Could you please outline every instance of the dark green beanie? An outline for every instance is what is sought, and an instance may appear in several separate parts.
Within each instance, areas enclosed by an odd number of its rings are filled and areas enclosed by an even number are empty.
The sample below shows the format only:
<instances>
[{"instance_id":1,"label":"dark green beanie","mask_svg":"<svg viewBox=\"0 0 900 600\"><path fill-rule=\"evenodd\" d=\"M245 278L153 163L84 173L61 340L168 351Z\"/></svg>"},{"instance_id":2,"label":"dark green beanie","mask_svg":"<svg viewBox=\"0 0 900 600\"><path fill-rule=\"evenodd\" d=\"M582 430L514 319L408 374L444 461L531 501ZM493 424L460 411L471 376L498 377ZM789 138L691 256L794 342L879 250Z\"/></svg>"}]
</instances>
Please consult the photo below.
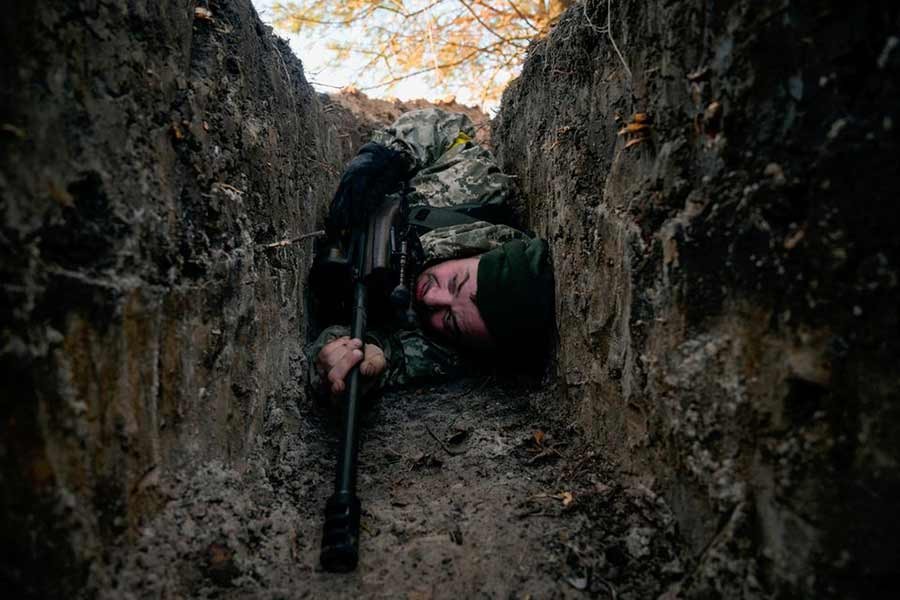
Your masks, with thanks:
<instances>
[{"instance_id":1,"label":"dark green beanie","mask_svg":"<svg viewBox=\"0 0 900 600\"><path fill-rule=\"evenodd\" d=\"M534 351L533 342L546 344L554 320L554 280L547 242L539 239L511 241L482 255L478 264L476 304L489 331L501 347Z\"/></svg>"}]
</instances>

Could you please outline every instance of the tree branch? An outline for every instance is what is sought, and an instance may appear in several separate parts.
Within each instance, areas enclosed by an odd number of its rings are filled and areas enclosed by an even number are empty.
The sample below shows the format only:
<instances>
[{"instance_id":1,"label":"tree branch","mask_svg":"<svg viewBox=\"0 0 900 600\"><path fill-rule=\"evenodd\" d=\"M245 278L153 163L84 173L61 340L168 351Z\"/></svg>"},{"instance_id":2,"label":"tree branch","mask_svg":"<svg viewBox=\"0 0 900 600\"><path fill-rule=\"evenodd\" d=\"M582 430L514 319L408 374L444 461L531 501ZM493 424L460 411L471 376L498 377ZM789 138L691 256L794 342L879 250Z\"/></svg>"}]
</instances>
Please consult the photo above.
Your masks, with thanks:
<instances>
[{"instance_id":1,"label":"tree branch","mask_svg":"<svg viewBox=\"0 0 900 600\"><path fill-rule=\"evenodd\" d=\"M518 47L523 47L498 33L485 22L480 17L465 0L458 0L472 15L481 26L496 37L505 42Z\"/></svg>"},{"instance_id":2,"label":"tree branch","mask_svg":"<svg viewBox=\"0 0 900 600\"><path fill-rule=\"evenodd\" d=\"M509 4L517 15L533 30L539 34L542 31L536 27L527 16L522 13L515 3L511 0L507 0Z\"/></svg>"}]
</instances>

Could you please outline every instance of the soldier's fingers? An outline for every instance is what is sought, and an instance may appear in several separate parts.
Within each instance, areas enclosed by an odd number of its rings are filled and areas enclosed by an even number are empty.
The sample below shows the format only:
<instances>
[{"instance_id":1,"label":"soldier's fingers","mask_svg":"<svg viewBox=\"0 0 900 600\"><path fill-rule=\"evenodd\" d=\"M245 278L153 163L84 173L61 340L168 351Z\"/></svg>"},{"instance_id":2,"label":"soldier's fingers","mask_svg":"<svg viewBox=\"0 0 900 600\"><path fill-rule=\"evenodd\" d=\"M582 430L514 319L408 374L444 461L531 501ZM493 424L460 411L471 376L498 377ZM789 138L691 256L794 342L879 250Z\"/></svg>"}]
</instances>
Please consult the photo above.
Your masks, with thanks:
<instances>
[{"instance_id":1,"label":"soldier's fingers","mask_svg":"<svg viewBox=\"0 0 900 600\"><path fill-rule=\"evenodd\" d=\"M330 369L352 346L349 336L343 336L332 341L325 345L318 355L317 359L320 364Z\"/></svg>"},{"instance_id":2,"label":"soldier's fingers","mask_svg":"<svg viewBox=\"0 0 900 600\"><path fill-rule=\"evenodd\" d=\"M364 361L360 364L360 370L362 374L369 377L373 377L378 375L386 368L386 362L383 351L375 345L366 345Z\"/></svg>"},{"instance_id":3,"label":"soldier's fingers","mask_svg":"<svg viewBox=\"0 0 900 600\"><path fill-rule=\"evenodd\" d=\"M339 347L331 350L328 353L321 355L319 361L320 369L326 372L331 370L337 363L341 361L346 354L351 350L346 347Z\"/></svg>"},{"instance_id":4,"label":"soldier's fingers","mask_svg":"<svg viewBox=\"0 0 900 600\"><path fill-rule=\"evenodd\" d=\"M345 346L347 337L335 339L325 344L317 355L317 361L323 364L327 364L329 357L338 349Z\"/></svg>"},{"instance_id":5,"label":"soldier's fingers","mask_svg":"<svg viewBox=\"0 0 900 600\"><path fill-rule=\"evenodd\" d=\"M337 382L343 384L347 374L353 367L362 360L363 356L362 350L355 349L347 352L331 369L328 374L328 379L333 385Z\"/></svg>"}]
</instances>

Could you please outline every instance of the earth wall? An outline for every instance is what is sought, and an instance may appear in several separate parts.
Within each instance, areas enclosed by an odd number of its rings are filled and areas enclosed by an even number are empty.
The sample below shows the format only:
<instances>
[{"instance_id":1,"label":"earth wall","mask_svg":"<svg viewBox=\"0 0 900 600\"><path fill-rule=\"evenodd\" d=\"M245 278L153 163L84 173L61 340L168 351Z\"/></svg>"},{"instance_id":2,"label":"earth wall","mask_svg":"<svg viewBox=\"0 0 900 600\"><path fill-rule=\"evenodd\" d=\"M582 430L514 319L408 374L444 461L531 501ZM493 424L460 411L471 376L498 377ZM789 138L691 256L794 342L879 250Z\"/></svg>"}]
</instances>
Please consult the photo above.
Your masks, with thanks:
<instances>
[{"instance_id":1,"label":"earth wall","mask_svg":"<svg viewBox=\"0 0 900 600\"><path fill-rule=\"evenodd\" d=\"M552 243L557 278L559 340L556 373L566 389L564 407L624 469L668 500L697 561L674 592L694 597L880 597L879 586L897 573L900 526L894 509L900 484L897 392L898 306L897 114L900 61L898 8L887 2L858 3L770 1L588 1L567 11L545 40L532 44L521 76L507 89L491 135L503 169L517 176L530 226Z\"/></svg>"},{"instance_id":2,"label":"earth wall","mask_svg":"<svg viewBox=\"0 0 900 600\"><path fill-rule=\"evenodd\" d=\"M305 80L301 63L259 20L249 0L193 2L171 0L14 2L4 8L0 46L3 85L0 96L0 225L3 401L0 405L0 488L3 589L17 597L66 597L110 586L113 541L134 537L141 524L172 498L173 481L212 461L239 474L271 418L281 419L266 434L266 448L276 448L293 430L273 404L302 394L299 369L305 333L302 294L312 246L307 242L266 250L265 245L314 230L342 166L336 128L325 118L319 98Z\"/></svg>"}]
</instances>

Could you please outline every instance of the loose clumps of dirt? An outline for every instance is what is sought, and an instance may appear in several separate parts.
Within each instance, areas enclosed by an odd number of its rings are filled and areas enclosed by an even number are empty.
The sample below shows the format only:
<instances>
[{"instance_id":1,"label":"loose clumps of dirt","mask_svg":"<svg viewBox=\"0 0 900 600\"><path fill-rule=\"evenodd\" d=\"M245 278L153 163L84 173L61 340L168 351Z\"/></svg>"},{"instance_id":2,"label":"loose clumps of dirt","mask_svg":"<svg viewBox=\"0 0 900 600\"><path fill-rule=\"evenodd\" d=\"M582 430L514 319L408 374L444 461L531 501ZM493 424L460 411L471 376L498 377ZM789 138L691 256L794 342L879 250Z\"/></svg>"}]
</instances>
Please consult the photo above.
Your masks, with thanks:
<instances>
[{"instance_id":1,"label":"loose clumps of dirt","mask_svg":"<svg viewBox=\"0 0 900 600\"><path fill-rule=\"evenodd\" d=\"M217 463L207 464L173 486L162 512L144 524L137 539L112 553L117 582L101 596L115 599L131 593L141 597L446 598L470 597L513 598L578 598L587 593L623 599L657 597L691 567L689 559L683 557L674 519L659 498L645 487L624 485L603 455L590 447L577 430L534 408L548 405L549 394L474 379L437 389L387 395L366 413L360 462L359 493L363 508L359 569L349 575L323 573L318 561L324 503L333 485L335 446L330 415L307 403L271 405L267 421L274 430L285 426L297 433L276 449L270 447L274 431L266 430L240 472Z\"/></svg>"}]
</instances>

